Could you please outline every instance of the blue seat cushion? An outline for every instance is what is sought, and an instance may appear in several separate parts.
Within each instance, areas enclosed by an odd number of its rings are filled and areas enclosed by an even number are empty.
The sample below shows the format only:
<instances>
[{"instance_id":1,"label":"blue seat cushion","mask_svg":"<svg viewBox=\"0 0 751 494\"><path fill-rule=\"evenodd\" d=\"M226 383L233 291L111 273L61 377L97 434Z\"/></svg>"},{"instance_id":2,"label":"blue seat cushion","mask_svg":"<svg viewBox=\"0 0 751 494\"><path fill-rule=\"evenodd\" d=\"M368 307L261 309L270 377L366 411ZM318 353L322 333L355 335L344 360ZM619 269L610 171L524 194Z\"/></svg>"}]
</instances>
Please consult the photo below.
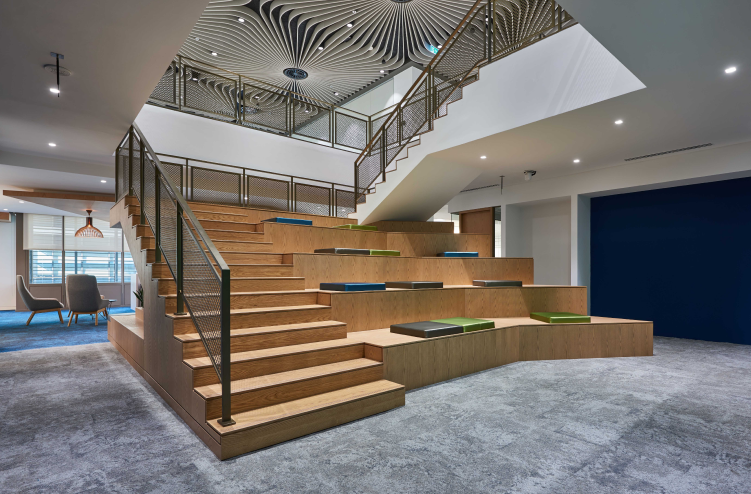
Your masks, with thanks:
<instances>
[{"instance_id":1,"label":"blue seat cushion","mask_svg":"<svg viewBox=\"0 0 751 494\"><path fill-rule=\"evenodd\" d=\"M290 224L312 226L313 223L312 220L308 220L292 218L275 217L273 218L269 218L261 221L264 222L270 222Z\"/></svg>"},{"instance_id":2,"label":"blue seat cushion","mask_svg":"<svg viewBox=\"0 0 751 494\"><path fill-rule=\"evenodd\" d=\"M460 258L479 257L479 252L443 252L438 254L439 257L447 257Z\"/></svg>"},{"instance_id":3,"label":"blue seat cushion","mask_svg":"<svg viewBox=\"0 0 751 494\"><path fill-rule=\"evenodd\" d=\"M429 321L419 322L391 325L390 332L400 334L423 338L428 338L444 336L463 333L464 329L461 325L440 323Z\"/></svg>"},{"instance_id":4,"label":"blue seat cushion","mask_svg":"<svg viewBox=\"0 0 751 494\"><path fill-rule=\"evenodd\" d=\"M356 291L368 291L385 290L385 283L354 283L320 283L320 290L353 292Z\"/></svg>"}]
</instances>

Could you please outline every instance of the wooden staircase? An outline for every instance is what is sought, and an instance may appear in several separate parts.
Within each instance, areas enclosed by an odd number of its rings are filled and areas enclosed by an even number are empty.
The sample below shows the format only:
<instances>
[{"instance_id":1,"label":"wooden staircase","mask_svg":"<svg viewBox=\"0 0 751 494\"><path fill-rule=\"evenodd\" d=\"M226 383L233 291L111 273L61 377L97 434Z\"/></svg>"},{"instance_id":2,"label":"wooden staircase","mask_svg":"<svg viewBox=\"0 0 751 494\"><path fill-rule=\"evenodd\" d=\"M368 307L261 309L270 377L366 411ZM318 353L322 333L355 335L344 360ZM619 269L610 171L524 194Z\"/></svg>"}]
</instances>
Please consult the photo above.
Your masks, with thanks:
<instances>
[{"instance_id":1,"label":"wooden staircase","mask_svg":"<svg viewBox=\"0 0 751 494\"><path fill-rule=\"evenodd\" d=\"M382 357L366 344L347 339L347 324L331 320L331 306L320 304L318 290L306 290L304 278L293 276L293 264L283 264L283 254L273 252L273 245L265 240L263 230L249 221L240 208L191 204L196 216L231 269L231 363L232 415L236 423L229 427L222 427L217 420L221 415L221 387L218 377L190 315L174 315L177 305L176 285L166 262L155 263L155 243L149 226L140 224L140 207L130 198L126 199L127 222L135 234L137 245L133 245L133 255L144 256L157 287L158 296L164 300L165 316L171 322L173 339L181 346L182 363L189 370L193 404L183 406L221 443L219 458L227 458L390 409L404 404L404 386L383 379Z\"/></svg>"}]
</instances>

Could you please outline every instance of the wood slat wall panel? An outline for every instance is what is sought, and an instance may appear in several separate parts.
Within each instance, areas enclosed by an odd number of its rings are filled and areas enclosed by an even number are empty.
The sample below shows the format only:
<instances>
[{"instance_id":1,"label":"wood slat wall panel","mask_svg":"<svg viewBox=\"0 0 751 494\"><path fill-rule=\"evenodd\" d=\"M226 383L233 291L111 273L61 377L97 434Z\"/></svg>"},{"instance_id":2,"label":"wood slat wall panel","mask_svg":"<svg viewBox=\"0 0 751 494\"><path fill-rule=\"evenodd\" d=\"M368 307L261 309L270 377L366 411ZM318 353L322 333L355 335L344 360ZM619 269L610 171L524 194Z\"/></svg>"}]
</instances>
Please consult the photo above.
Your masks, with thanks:
<instances>
[{"instance_id":1,"label":"wood slat wall panel","mask_svg":"<svg viewBox=\"0 0 751 494\"><path fill-rule=\"evenodd\" d=\"M474 279L504 279L519 280L526 284L533 284L534 280L533 260L522 258L482 258L478 259L440 258L420 258L373 256L348 256L317 254L294 254L285 256L284 262L294 264L293 277L305 277L305 288L317 288L324 282L440 281L447 285L471 285Z\"/></svg>"}]
</instances>

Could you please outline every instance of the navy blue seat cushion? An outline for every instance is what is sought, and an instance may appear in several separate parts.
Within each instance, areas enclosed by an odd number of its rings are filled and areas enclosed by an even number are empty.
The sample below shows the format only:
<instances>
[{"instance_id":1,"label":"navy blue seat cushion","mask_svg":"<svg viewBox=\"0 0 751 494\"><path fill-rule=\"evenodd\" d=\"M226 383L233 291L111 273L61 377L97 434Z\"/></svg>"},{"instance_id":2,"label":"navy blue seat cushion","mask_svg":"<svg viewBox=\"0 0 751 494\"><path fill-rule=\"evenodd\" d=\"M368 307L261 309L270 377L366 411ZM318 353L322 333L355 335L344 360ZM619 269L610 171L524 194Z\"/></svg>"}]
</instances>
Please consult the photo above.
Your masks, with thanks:
<instances>
[{"instance_id":1,"label":"navy blue seat cushion","mask_svg":"<svg viewBox=\"0 0 751 494\"><path fill-rule=\"evenodd\" d=\"M479 257L479 252L443 252L438 254L439 257L447 257L460 258Z\"/></svg>"},{"instance_id":2,"label":"navy blue seat cushion","mask_svg":"<svg viewBox=\"0 0 751 494\"><path fill-rule=\"evenodd\" d=\"M473 280L473 286L490 287L522 287L522 282L517 280Z\"/></svg>"},{"instance_id":3,"label":"navy blue seat cushion","mask_svg":"<svg viewBox=\"0 0 751 494\"><path fill-rule=\"evenodd\" d=\"M370 249L362 249L340 248L328 248L326 249L315 249L313 253L343 254L354 255L370 255Z\"/></svg>"},{"instance_id":4,"label":"navy blue seat cushion","mask_svg":"<svg viewBox=\"0 0 751 494\"><path fill-rule=\"evenodd\" d=\"M313 223L312 220L308 220L292 218L276 217L274 218L269 218L261 221L264 222L270 222L290 224L312 226Z\"/></svg>"},{"instance_id":5,"label":"navy blue seat cushion","mask_svg":"<svg viewBox=\"0 0 751 494\"><path fill-rule=\"evenodd\" d=\"M427 281L396 281L392 282L386 282L386 288L416 289L433 288L443 288L443 282Z\"/></svg>"},{"instance_id":6,"label":"navy blue seat cushion","mask_svg":"<svg viewBox=\"0 0 751 494\"><path fill-rule=\"evenodd\" d=\"M391 325L390 332L400 334L423 338L437 337L463 333L465 329L461 326L453 324L439 323L431 321L424 321L419 322Z\"/></svg>"},{"instance_id":7,"label":"navy blue seat cushion","mask_svg":"<svg viewBox=\"0 0 751 494\"><path fill-rule=\"evenodd\" d=\"M356 291L366 291L385 290L385 283L359 283L320 283L320 290L353 292Z\"/></svg>"}]
</instances>

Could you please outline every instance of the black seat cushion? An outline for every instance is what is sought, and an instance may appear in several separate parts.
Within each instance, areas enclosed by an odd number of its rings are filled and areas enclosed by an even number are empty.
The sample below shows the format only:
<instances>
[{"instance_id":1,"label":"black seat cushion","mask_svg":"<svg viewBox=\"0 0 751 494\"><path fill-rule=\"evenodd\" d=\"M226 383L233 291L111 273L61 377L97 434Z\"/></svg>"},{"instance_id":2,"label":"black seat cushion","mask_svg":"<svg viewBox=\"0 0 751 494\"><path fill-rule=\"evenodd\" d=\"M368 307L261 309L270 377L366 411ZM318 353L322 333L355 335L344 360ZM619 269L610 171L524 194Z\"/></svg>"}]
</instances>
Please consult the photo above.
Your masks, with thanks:
<instances>
[{"instance_id":1,"label":"black seat cushion","mask_svg":"<svg viewBox=\"0 0 751 494\"><path fill-rule=\"evenodd\" d=\"M354 255L370 255L370 249L363 249L341 248L327 248L325 249L315 249L313 253L341 254Z\"/></svg>"},{"instance_id":2,"label":"black seat cushion","mask_svg":"<svg viewBox=\"0 0 751 494\"><path fill-rule=\"evenodd\" d=\"M461 326L452 324L438 323L431 321L424 321L420 322L391 325L390 332L400 334L423 338L428 338L444 336L463 333L465 329Z\"/></svg>"},{"instance_id":3,"label":"black seat cushion","mask_svg":"<svg viewBox=\"0 0 751 494\"><path fill-rule=\"evenodd\" d=\"M521 287L523 282L515 280L474 280L473 283L474 286L489 287Z\"/></svg>"}]
</instances>

